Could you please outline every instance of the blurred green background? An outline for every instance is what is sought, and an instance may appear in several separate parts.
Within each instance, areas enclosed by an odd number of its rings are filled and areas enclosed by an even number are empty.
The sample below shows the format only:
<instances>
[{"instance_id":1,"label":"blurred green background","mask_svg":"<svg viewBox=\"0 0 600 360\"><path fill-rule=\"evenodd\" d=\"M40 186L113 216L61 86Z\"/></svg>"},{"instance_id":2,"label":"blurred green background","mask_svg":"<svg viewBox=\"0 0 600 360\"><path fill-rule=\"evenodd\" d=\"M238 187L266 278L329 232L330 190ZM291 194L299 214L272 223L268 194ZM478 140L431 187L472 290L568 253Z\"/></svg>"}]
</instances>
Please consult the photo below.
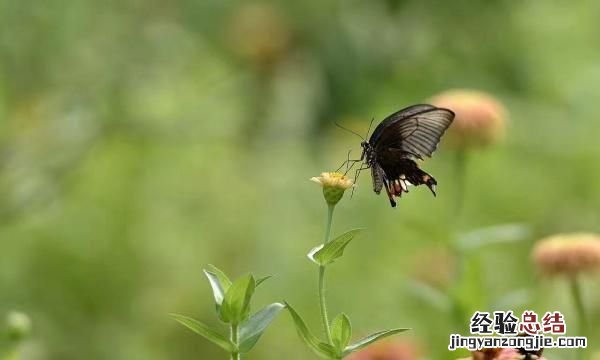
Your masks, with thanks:
<instances>
[{"instance_id":1,"label":"blurred green background","mask_svg":"<svg viewBox=\"0 0 600 360\"><path fill-rule=\"evenodd\" d=\"M326 209L317 186L307 179L338 167L351 147L358 156L359 139L332 126L335 120L363 134L371 121L450 88L473 88L490 92L504 103L511 115L507 137L500 145L469 153L464 204L460 217L454 212L459 177L454 168L454 152L444 146L422 166L439 180L439 196L434 199L425 188L415 189L392 210L384 196L374 196L367 173L363 174L353 198L341 201L334 220L333 234L355 227L367 227L366 235L349 246L345 257L328 271L330 311L349 313L357 335L395 326L414 328L401 339L419 344L425 359L458 358L447 351L449 333L467 333L471 311L497 309L563 311L574 329L575 317L565 282L540 280L530 262L531 245L542 236L565 231L600 231L600 159L598 107L600 100L600 2L507 1L283 1L261 2L208 0L148 1L0 0L0 316L14 309L29 314L35 328L24 349L24 359L224 359L227 355L169 319L168 312L185 313L217 326L210 290L200 271L211 262L235 277L248 271L276 276L259 289L255 306L284 298L295 305L317 331L316 270L304 254L321 241ZM512 226L484 232L486 240L503 237L511 241L476 247L465 260L466 275L455 284L466 307L466 318L458 319L444 302L445 284L438 290L426 287L419 278L449 273L436 259L459 234L504 223ZM313 359L314 355L301 344L288 315L282 313L247 359ZM591 317L590 346L598 348L600 312L598 280L585 279L584 294ZM547 351L550 359L573 359L572 351Z\"/></svg>"}]
</instances>

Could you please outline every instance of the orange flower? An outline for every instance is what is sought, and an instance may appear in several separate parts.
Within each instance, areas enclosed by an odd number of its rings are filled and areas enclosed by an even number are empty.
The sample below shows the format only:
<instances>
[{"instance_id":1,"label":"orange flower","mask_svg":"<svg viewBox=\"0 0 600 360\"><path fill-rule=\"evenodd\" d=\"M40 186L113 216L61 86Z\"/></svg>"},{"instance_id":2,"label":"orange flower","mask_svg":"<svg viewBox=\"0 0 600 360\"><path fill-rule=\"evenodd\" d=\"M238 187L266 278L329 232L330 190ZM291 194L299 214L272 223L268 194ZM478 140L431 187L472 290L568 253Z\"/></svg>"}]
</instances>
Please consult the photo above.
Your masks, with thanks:
<instances>
[{"instance_id":1,"label":"orange flower","mask_svg":"<svg viewBox=\"0 0 600 360\"><path fill-rule=\"evenodd\" d=\"M433 105L450 109L455 112L456 116L451 126L445 139L448 144L458 149L462 149L486 146L495 143L504 136L507 119L507 112L504 106L496 99L490 95L480 91L459 89L455 89L441 93L433 97L430 101Z\"/></svg>"},{"instance_id":2,"label":"orange flower","mask_svg":"<svg viewBox=\"0 0 600 360\"><path fill-rule=\"evenodd\" d=\"M588 272L592 272L600 269L600 235L588 233L576 233L572 234L559 234L540 240L535 246L532 253L533 260L539 270L542 274L551 276L556 275L561 275L574 276L580 273Z\"/></svg>"}]
</instances>

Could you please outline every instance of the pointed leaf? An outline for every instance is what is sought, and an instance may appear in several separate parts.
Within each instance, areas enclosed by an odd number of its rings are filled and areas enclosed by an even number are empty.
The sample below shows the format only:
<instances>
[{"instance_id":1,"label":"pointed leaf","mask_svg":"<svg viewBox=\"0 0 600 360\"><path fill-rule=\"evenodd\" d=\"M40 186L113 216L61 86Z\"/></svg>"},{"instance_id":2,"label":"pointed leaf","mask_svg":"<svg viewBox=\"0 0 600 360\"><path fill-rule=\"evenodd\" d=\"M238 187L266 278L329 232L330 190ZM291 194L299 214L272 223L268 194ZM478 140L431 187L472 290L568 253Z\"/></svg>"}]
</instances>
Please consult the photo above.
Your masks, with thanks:
<instances>
[{"instance_id":1,"label":"pointed leaf","mask_svg":"<svg viewBox=\"0 0 600 360\"><path fill-rule=\"evenodd\" d=\"M308 258L313 262L318 265L322 265L315 259L316 252L317 253L324 248L324 244L321 244L311 249L307 255Z\"/></svg>"},{"instance_id":2,"label":"pointed leaf","mask_svg":"<svg viewBox=\"0 0 600 360\"><path fill-rule=\"evenodd\" d=\"M352 330L351 323L349 319L346 314L342 313L335 318L332 322L331 327L331 334L334 347L338 350L338 353L342 353L348 344L352 335Z\"/></svg>"},{"instance_id":3,"label":"pointed leaf","mask_svg":"<svg viewBox=\"0 0 600 360\"><path fill-rule=\"evenodd\" d=\"M312 334L298 313L286 302L286 307L291 315L295 325L297 331L299 336L304 342L314 353L323 358L329 359L338 357L335 349L330 345L326 343L322 342Z\"/></svg>"},{"instance_id":4,"label":"pointed leaf","mask_svg":"<svg viewBox=\"0 0 600 360\"><path fill-rule=\"evenodd\" d=\"M226 293L231 285L233 283L225 273L215 266L209 263L208 268L208 272L209 271L216 275L219 280L220 283L224 293Z\"/></svg>"},{"instance_id":5,"label":"pointed leaf","mask_svg":"<svg viewBox=\"0 0 600 360\"><path fill-rule=\"evenodd\" d=\"M183 315L175 314L170 314L172 318L191 330L224 349L225 351L230 352L234 351L235 347L225 336L221 334L217 331L202 323L192 318Z\"/></svg>"},{"instance_id":6,"label":"pointed leaf","mask_svg":"<svg viewBox=\"0 0 600 360\"><path fill-rule=\"evenodd\" d=\"M345 248L353 239L363 231L363 229L353 229L337 237L331 241L319 247L314 248L308 255L311 260L321 266L327 265L333 262L338 258L342 256Z\"/></svg>"},{"instance_id":7,"label":"pointed leaf","mask_svg":"<svg viewBox=\"0 0 600 360\"><path fill-rule=\"evenodd\" d=\"M255 281L252 275L248 274L234 281L226 293L219 311L220 317L224 322L232 324L238 324L247 319L250 311L250 301L255 289Z\"/></svg>"},{"instance_id":8,"label":"pointed leaf","mask_svg":"<svg viewBox=\"0 0 600 360\"><path fill-rule=\"evenodd\" d=\"M344 351L343 355L344 357L371 344L375 342L390 336L409 330L411 330L407 328L396 328L398 329L385 330L378 332L366 337L351 345L347 347Z\"/></svg>"},{"instance_id":9,"label":"pointed leaf","mask_svg":"<svg viewBox=\"0 0 600 360\"><path fill-rule=\"evenodd\" d=\"M274 320L281 310L285 308L285 305L280 303L274 303L267 306L252 316L240 326L239 351L243 353L250 351L255 345L272 321Z\"/></svg>"},{"instance_id":10,"label":"pointed leaf","mask_svg":"<svg viewBox=\"0 0 600 360\"><path fill-rule=\"evenodd\" d=\"M271 278L273 276L263 276L265 277L261 277L257 279L256 280L256 287L257 287L267 280Z\"/></svg>"},{"instance_id":11,"label":"pointed leaf","mask_svg":"<svg viewBox=\"0 0 600 360\"><path fill-rule=\"evenodd\" d=\"M225 294L225 292L222 286L218 276L214 273L204 269L204 273L208 279L209 282L212 289L214 298L217 305L218 306L220 306L224 298Z\"/></svg>"}]
</instances>

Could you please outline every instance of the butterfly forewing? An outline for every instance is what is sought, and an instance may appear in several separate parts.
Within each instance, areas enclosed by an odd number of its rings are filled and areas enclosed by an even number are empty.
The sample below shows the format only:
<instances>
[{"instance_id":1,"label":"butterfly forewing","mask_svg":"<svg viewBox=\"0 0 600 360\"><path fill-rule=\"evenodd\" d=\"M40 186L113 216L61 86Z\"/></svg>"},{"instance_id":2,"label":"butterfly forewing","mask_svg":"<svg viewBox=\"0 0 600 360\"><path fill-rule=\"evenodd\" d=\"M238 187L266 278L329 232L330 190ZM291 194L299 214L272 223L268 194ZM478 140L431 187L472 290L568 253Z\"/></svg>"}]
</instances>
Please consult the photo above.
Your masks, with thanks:
<instances>
[{"instance_id":1,"label":"butterfly forewing","mask_svg":"<svg viewBox=\"0 0 600 360\"><path fill-rule=\"evenodd\" d=\"M431 157L432 154L436 149L441 137L451 123L454 117L454 113L449 110L441 108L436 108L430 105L415 105L391 115L382 122L375 130L370 140L370 144L374 147L376 152L379 153L392 149L398 149L403 151L406 156L414 157L421 159L425 156Z\"/></svg>"},{"instance_id":2,"label":"butterfly forewing","mask_svg":"<svg viewBox=\"0 0 600 360\"><path fill-rule=\"evenodd\" d=\"M433 106L428 104L416 104L418 105L413 105L400 110L390 115L383 120L374 130L372 135L369 140L370 144L375 144L383 133L386 128L391 124L403 119L405 119L422 112L437 109Z\"/></svg>"}]
</instances>

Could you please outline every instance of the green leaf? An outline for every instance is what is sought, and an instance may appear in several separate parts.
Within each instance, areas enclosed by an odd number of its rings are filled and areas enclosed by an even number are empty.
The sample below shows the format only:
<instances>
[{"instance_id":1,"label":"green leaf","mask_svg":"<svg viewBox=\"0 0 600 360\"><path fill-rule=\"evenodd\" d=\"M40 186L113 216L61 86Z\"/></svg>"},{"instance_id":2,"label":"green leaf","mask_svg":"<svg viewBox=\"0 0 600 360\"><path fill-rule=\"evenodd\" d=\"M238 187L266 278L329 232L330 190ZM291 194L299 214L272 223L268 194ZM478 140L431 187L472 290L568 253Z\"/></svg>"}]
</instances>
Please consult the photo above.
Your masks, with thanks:
<instances>
[{"instance_id":1,"label":"green leaf","mask_svg":"<svg viewBox=\"0 0 600 360\"><path fill-rule=\"evenodd\" d=\"M217 305L217 310L221 304L225 296L225 292L221 283L218 276L214 273L204 269L204 273L208 279L209 282L212 289L214 298Z\"/></svg>"},{"instance_id":2,"label":"green leaf","mask_svg":"<svg viewBox=\"0 0 600 360\"><path fill-rule=\"evenodd\" d=\"M252 316L240 326L239 351L243 353L250 351L255 345L272 321L274 320L281 310L285 308L285 305L280 303L274 303L267 306Z\"/></svg>"},{"instance_id":3,"label":"green leaf","mask_svg":"<svg viewBox=\"0 0 600 360\"><path fill-rule=\"evenodd\" d=\"M208 272L209 271L216 275L219 280L219 284L220 283L224 293L225 293L230 289L228 288L232 285L232 281L229 278L225 273L215 266L209 263L208 268Z\"/></svg>"},{"instance_id":4,"label":"green leaf","mask_svg":"<svg viewBox=\"0 0 600 360\"><path fill-rule=\"evenodd\" d=\"M351 323L349 319L346 314L342 313L335 318L332 322L331 327L331 333L333 344L337 351L341 354L348 344L352 335L352 328Z\"/></svg>"},{"instance_id":5,"label":"green leaf","mask_svg":"<svg viewBox=\"0 0 600 360\"><path fill-rule=\"evenodd\" d=\"M261 277L257 279L256 280L256 287L257 287L267 280L271 278L273 276L263 276L265 277Z\"/></svg>"},{"instance_id":6,"label":"green leaf","mask_svg":"<svg viewBox=\"0 0 600 360\"><path fill-rule=\"evenodd\" d=\"M250 311L250 301L252 296L253 296L256 284L252 275L248 274L234 281L226 293L219 311L220 318L227 323L234 324L238 324L247 319Z\"/></svg>"},{"instance_id":7,"label":"green leaf","mask_svg":"<svg viewBox=\"0 0 600 360\"><path fill-rule=\"evenodd\" d=\"M228 352L232 352L235 350L235 346L223 335L217 331L202 323L192 318L183 315L175 314L170 314L172 318L191 330L224 349L224 350Z\"/></svg>"},{"instance_id":8,"label":"green leaf","mask_svg":"<svg viewBox=\"0 0 600 360\"><path fill-rule=\"evenodd\" d=\"M293 320L298 334L303 341L314 353L323 358L329 359L333 359L338 358L336 350L330 345L326 343L322 342L312 334L298 313L287 303L285 304Z\"/></svg>"},{"instance_id":9,"label":"green leaf","mask_svg":"<svg viewBox=\"0 0 600 360\"><path fill-rule=\"evenodd\" d=\"M345 248L353 239L363 231L363 229L353 229L337 237L328 243L315 248L309 252L308 256L312 261L321 266L325 266L333 262L337 259L342 256Z\"/></svg>"},{"instance_id":10,"label":"green leaf","mask_svg":"<svg viewBox=\"0 0 600 360\"><path fill-rule=\"evenodd\" d=\"M398 329L385 330L378 332L366 337L351 345L347 347L344 351L343 355L344 357L371 344L375 342L390 336L409 330L411 330L407 328L396 328Z\"/></svg>"}]
</instances>

